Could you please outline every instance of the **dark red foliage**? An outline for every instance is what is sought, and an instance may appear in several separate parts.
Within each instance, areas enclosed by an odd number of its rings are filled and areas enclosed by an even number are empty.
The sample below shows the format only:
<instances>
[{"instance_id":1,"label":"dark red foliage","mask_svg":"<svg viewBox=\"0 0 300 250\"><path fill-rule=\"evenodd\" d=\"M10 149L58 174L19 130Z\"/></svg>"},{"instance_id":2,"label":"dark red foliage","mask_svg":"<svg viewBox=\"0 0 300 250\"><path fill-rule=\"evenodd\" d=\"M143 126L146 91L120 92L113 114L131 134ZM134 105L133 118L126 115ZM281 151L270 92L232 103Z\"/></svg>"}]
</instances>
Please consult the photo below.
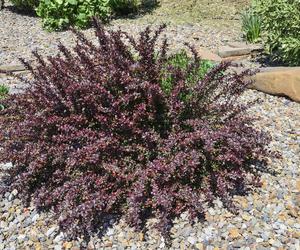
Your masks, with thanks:
<instances>
[{"instance_id":1,"label":"dark red foliage","mask_svg":"<svg viewBox=\"0 0 300 250\"><path fill-rule=\"evenodd\" d=\"M153 32L148 28L140 34L139 41L120 31L106 31L95 21L98 45L88 41L81 33L74 31L79 41L72 51L60 44L61 55L44 59L34 52L38 66L34 68L24 61L25 66L32 71L34 78L24 93L11 96L6 102L6 108L1 117L1 162L12 161L14 166L9 172L8 189L16 188L23 196L35 201L37 208L54 210L60 222L61 228L71 236L88 235L97 230L104 216L122 214L134 228L142 229L144 220L150 215L160 219L157 225L163 234L168 232L173 218L189 210L191 219L203 214L218 196L230 210L234 208L231 199L232 194L243 192L257 180L257 171L251 166L258 161L264 163L269 153L266 148L270 138L253 126L253 117L248 116L246 110L249 104L243 104L238 100L248 84L244 79L251 72L233 73L228 72L229 63L222 63L212 69L203 79L192 84L185 79L199 66L200 60L192 48L194 56L188 68L183 70L168 65L166 40L156 51L157 39L164 26ZM165 93L162 88L163 69L173 76L173 87L171 93Z\"/></svg>"}]
</instances>

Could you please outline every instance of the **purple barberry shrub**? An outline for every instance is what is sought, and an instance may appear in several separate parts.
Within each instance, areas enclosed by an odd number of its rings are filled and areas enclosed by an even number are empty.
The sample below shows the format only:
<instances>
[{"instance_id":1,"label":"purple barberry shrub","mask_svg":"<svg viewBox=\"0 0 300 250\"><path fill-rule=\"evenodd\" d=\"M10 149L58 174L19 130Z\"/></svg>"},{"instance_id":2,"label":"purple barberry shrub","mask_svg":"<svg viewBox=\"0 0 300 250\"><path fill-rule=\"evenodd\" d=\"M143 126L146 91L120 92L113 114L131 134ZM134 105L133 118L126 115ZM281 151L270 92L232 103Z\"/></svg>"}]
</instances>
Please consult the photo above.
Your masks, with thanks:
<instances>
[{"instance_id":1,"label":"purple barberry shrub","mask_svg":"<svg viewBox=\"0 0 300 250\"><path fill-rule=\"evenodd\" d=\"M165 26L153 32L148 26L137 40L122 31L107 31L95 20L96 44L86 39L82 33L74 31L79 42L71 51L60 43L60 54L45 59L35 52L35 67L23 60L24 65L32 72L33 79L25 82L29 85L22 94L12 95L4 101L6 109L1 113L1 162L12 162L14 167L8 171L5 190L17 189L22 197L28 201L34 201L38 209L54 210L62 229L71 237L89 235L97 230L105 217L111 215L122 215L130 225L140 230L148 217L153 216L158 219L157 227L165 236L170 229L173 218L188 210L191 220L198 216L202 216L216 198L220 198L228 209L234 210L232 195L246 191L257 182L259 174L253 166L257 161L264 165L269 154L267 147L270 140L268 135L253 126L254 118L247 113L247 108L252 104L240 102L240 98L249 83L246 79L251 72L234 73L228 69L230 63L225 62L214 66L203 78L193 77L202 61L191 46L192 58L187 68L181 68L169 64L170 51L166 39L159 43L158 38ZM171 89L164 91L162 84L167 76L171 81Z\"/></svg>"}]
</instances>

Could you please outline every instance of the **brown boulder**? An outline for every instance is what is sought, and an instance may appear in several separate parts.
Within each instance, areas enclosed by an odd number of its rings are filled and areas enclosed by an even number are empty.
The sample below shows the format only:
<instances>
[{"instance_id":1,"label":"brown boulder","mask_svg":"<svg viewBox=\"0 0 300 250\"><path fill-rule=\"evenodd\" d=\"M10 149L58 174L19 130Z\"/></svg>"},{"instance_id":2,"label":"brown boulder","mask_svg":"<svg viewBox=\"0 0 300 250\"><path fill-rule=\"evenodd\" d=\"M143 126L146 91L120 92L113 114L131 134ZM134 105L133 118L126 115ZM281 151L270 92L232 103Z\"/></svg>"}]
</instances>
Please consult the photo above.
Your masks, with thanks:
<instances>
[{"instance_id":1,"label":"brown boulder","mask_svg":"<svg viewBox=\"0 0 300 250\"><path fill-rule=\"evenodd\" d=\"M251 87L257 90L267 93L275 95L286 96L290 98L295 101L300 102L300 67L281 67L279 68L269 68L263 71L258 73L252 77L253 83Z\"/></svg>"}]
</instances>

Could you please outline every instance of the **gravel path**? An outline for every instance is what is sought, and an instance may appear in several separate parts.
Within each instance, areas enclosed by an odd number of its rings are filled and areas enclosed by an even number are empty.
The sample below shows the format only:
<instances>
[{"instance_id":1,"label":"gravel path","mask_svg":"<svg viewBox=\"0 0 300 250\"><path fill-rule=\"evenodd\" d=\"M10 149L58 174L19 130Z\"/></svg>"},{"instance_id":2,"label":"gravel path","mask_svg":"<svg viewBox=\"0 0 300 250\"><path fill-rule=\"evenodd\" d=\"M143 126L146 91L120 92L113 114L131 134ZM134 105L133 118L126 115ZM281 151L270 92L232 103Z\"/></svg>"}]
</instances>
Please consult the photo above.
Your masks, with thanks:
<instances>
[{"instance_id":1,"label":"gravel path","mask_svg":"<svg viewBox=\"0 0 300 250\"><path fill-rule=\"evenodd\" d=\"M270 167L276 171L275 176L267 173L262 174L263 186L247 196L241 197L235 197L236 204L240 209L239 215L235 216L224 209L220 201L215 201L215 208L211 208L206 216L206 221L197 222L191 226L188 222L186 214L175 220L172 230L172 242L171 249L282 249L300 250L300 178L299 174L300 162L300 104L288 100L284 98L271 96L252 90L248 90L243 97L246 101L258 97L262 99L262 103L255 105L249 112L261 118L256 125L261 128L270 132L273 138L273 142L270 147L282 152L282 159L270 159ZM80 240L69 242L64 239L50 213L38 214L33 207L24 208L15 191L5 194L0 200L0 250L17 249L69 249L76 250L81 248L86 249L167 249L166 243L155 230L149 230L146 235L135 232L125 224L122 220L109 229L101 239L94 237L86 247ZM48 33L41 29L40 20L32 17L16 15L8 10L3 10L0 14L0 64L12 64L17 63L17 57L30 58L30 50L39 49L42 54L53 54L56 50L57 38L61 39L66 44L74 43L73 38L70 32ZM173 46L178 46L185 41L192 41L198 46L205 46L213 49L229 40L233 42L238 36L238 32L230 30L217 30L207 27L194 25L168 27L167 34L172 40ZM145 24L127 26L123 24L124 28L134 34L142 28ZM16 83L6 78L0 78L0 83ZM92 30L85 30L86 36L92 36ZM8 168L10 164L0 165L0 168ZM120 24L116 22L110 27L115 28ZM149 228L153 223L151 219L148 223Z\"/></svg>"}]
</instances>

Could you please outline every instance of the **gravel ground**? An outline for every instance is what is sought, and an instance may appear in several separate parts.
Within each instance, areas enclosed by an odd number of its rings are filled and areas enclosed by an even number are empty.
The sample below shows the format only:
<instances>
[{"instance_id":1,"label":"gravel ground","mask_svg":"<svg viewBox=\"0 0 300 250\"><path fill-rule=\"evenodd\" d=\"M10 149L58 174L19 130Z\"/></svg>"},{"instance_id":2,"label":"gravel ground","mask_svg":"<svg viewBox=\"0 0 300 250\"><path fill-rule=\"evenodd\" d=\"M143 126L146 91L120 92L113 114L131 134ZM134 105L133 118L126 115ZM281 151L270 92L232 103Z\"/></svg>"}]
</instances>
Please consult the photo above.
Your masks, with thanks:
<instances>
[{"instance_id":1,"label":"gravel ground","mask_svg":"<svg viewBox=\"0 0 300 250\"><path fill-rule=\"evenodd\" d=\"M206 220L190 225L185 214L174 221L174 225L171 231L172 235L171 249L296 249L300 249L300 178L299 174L300 160L300 104L292 102L287 99L268 95L252 90L248 90L243 97L246 101L258 97L262 99L262 103L255 105L249 112L261 118L256 125L272 134L273 141L269 148L282 152L282 159L270 159L270 168L276 170L276 174L262 173L263 186L247 196L234 198L240 211L238 216L231 214L223 208L220 201L215 201L215 207L210 209L206 216ZM17 197L17 191L4 195L0 200L0 250L17 249L70 249L74 250L82 248L87 249L167 249L166 243L155 230L150 230L145 234L135 232L122 221L110 227L102 238L94 237L86 247L80 240L69 242L65 240L63 234L59 232L56 222L50 213L37 213L33 206L25 208ZM17 57L30 58L30 50L39 49L43 55L53 54L56 50L57 39L61 39L66 44L74 43L71 32L49 33L43 31L39 20L32 17L16 15L8 10L3 10L0 14L0 64L12 64L17 63ZM192 41L198 46L204 46L213 49L229 40L233 42L238 36L238 32L230 30L217 30L207 27L194 25L168 27L167 34L172 40L174 46L178 46L185 41ZM135 25L127 26L123 24L124 28L134 34L140 30L144 25ZM12 80L0 78L0 83L17 84ZM92 30L86 30L87 37L92 35ZM0 165L0 168L8 168L10 164ZM154 221L150 219L147 226L151 227ZM111 26L113 28L118 27L118 23Z\"/></svg>"},{"instance_id":2,"label":"gravel ground","mask_svg":"<svg viewBox=\"0 0 300 250\"><path fill-rule=\"evenodd\" d=\"M34 17L23 15L19 15L13 12L8 8L6 8L0 12L0 64L19 64L18 58L21 57L27 59L31 59L31 50L38 50L43 55L49 55L57 53L57 43L59 39L65 44L70 45L74 43L74 37L71 31L57 32L50 33L42 29L41 19ZM214 28L207 26L203 26L199 24L184 24L180 25L169 25L165 33L168 38L172 48L180 48L185 41L195 45L197 47L206 47L214 50L221 45L223 45L228 41L235 41L240 40L240 35L238 30L230 28ZM135 23L131 20L116 20L106 27L112 29L116 29L119 27L123 30L128 32L134 35L138 33L147 26L144 21L140 23L137 19ZM87 37L94 39L94 34L93 29L87 29L84 32ZM153 24L154 28L159 24Z\"/></svg>"}]
</instances>

